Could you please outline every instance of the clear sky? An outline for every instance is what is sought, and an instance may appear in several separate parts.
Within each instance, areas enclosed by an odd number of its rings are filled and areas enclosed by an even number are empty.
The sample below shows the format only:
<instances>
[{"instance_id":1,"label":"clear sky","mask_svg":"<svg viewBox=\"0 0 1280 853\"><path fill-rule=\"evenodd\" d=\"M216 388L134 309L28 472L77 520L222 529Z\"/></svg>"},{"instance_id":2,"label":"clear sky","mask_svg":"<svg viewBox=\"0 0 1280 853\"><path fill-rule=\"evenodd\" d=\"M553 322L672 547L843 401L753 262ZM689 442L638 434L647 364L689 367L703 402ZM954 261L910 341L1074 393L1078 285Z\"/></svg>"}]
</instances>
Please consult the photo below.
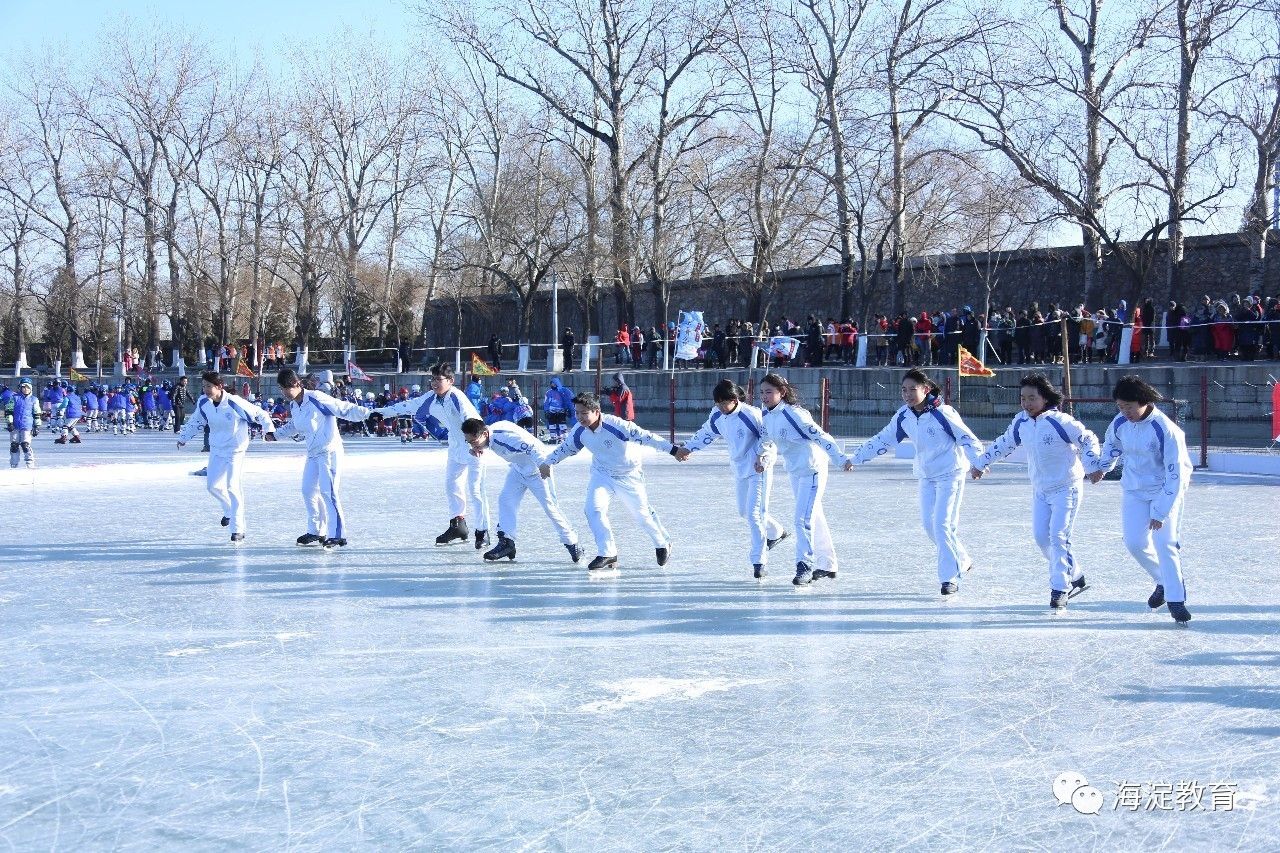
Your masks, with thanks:
<instances>
[{"instance_id":1,"label":"clear sky","mask_svg":"<svg viewBox=\"0 0 1280 853\"><path fill-rule=\"evenodd\" d=\"M215 50L224 49L226 54L246 57L259 53L270 57L273 48L295 41L318 41L348 28L361 32L373 32L390 43L412 40L415 16L406 9L406 0L166 0L0 0L0 58L44 45L65 43L75 54L80 47L92 47L101 31L127 17L137 23L162 21L202 36Z\"/></svg>"}]
</instances>

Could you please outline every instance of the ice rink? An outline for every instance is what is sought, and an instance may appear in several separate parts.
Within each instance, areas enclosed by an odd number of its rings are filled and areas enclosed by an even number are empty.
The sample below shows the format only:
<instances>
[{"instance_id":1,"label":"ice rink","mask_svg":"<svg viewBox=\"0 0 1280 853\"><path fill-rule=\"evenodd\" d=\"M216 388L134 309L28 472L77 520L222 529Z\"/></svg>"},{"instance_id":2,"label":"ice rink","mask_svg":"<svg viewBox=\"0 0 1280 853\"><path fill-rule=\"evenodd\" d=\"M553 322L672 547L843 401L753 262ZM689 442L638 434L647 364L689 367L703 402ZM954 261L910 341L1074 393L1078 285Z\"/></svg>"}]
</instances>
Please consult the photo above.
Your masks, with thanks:
<instances>
[{"instance_id":1,"label":"ice rink","mask_svg":"<svg viewBox=\"0 0 1280 853\"><path fill-rule=\"evenodd\" d=\"M343 489L351 546L337 553L299 548L301 445L253 443L244 479L250 512L247 543L232 548L197 470L205 458L156 435L87 437L80 447L54 447L47 432L36 440L39 470L1 470L0 843L12 850L690 849L741 850L1280 850L1280 488L1268 480L1197 474L1188 501L1183 549L1193 621L1184 630L1144 605L1152 584L1122 548L1118 482L1089 486L1075 535L1091 587L1061 616L1049 615L1046 564L1031 540L1025 469L1005 464L965 492L963 537L977 564L954 604L939 601L932 549L919 526L909 462L884 462L832 477L826 503L842 565L838 582L794 589L792 540L777 547L765 583L752 581L723 452L698 453L686 464L653 453L646 464L651 497L675 541L671 565L656 569L650 543L617 505L622 571L616 579L588 580L584 564L573 566L535 503L526 502L517 563L484 565L472 547L434 548L432 541L445 525L439 448L368 439L349 441ZM581 508L588 461L585 453L556 469L562 501L590 556L594 551ZM1057 801L1052 781L1069 770L1102 793L1100 814ZM777 478L773 513L792 528L790 485ZM494 517L504 464L491 459L488 486ZM1123 783L1143 786L1136 809L1120 797ZM1165 784L1185 794L1178 803L1156 796Z\"/></svg>"}]
</instances>

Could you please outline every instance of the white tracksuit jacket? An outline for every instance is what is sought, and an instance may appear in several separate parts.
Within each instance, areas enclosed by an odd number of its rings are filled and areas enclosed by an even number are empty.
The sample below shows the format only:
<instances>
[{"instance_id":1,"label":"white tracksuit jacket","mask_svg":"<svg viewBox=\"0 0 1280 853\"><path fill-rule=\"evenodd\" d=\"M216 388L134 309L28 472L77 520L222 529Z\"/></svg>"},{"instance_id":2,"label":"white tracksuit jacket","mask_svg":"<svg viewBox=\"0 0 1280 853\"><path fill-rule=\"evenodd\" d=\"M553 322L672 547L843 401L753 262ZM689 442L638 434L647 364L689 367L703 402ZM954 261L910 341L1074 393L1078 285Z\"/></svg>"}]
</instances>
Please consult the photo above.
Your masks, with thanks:
<instances>
[{"instance_id":1,"label":"white tracksuit jacket","mask_svg":"<svg viewBox=\"0 0 1280 853\"><path fill-rule=\"evenodd\" d=\"M901 407L887 426L862 446L853 457L854 464L863 464L888 453L900 442L910 439L915 447L913 470L917 477L923 479L949 478L966 471L966 456L969 465L977 466L984 449L983 444L951 406L943 404L927 406L919 415L906 405Z\"/></svg>"}]
</instances>

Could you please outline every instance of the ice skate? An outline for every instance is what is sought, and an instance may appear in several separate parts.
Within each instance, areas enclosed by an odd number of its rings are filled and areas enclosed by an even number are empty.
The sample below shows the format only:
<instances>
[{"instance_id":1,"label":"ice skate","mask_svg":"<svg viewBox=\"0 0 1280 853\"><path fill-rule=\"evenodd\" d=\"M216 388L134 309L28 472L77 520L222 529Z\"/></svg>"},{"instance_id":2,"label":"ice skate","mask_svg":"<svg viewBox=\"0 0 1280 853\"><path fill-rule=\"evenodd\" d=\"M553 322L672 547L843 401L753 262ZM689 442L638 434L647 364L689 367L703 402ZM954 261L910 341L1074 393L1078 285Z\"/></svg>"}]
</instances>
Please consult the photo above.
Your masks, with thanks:
<instances>
[{"instance_id":1,"label":"ice skate","mask_svg":"<svg viewBox=\"0 0 1280 853\"><path fill-rule=\"evenodd\" d=\"M346 538L335 538L331 537L324 539L323 544L324 550L331 550L335 548L345 547L348 544Z\"/></svg>"},{"instance_id":2,"label":"ice skate","mask_svg":"<svg viewBox=\"0 0 1280 853\"><path fill-rule=\"evenodd\" d=\"M485 561L492 562L505 558L513 562L517 553L514 541L499 531L497 545L482 555Z\"/></svg>"},{"instance_id":3,"label":"ice skate","mask_svg":"<svg viewBox=\"0 0 1280 853\"><path fill-rule=\"evenodd\" d=\"M70 444L81 444L82 442L80 435L73 435L70 439Z\"/></svg>"},{"instance_id":4,"label":"ice skate","mask_svg":"<svg viewBox=\"0 0 1280 853\"><path fill-rule=\"evenodd\" d=\"M584 552L581 546L575 543L566 543L564 547L568 550L572 560L575 564L579 563L584 553Z\"/></svg>"},{"instance_id":5,"label":"ice skate","mask_svg":"<svg viewBox=\"0 0 1280 853\"><path fill-rule=\"evenodd\" d=\"M1068 598L1073 598L1090 588L1089 587L1083 574L1078 579L1071 581L1071 587L1069 591Z\"/></svg>"},{"instance_id":6,"label":"ice skate","mask_svg":"<svg viewBox=\"0 0 1280 853\"><path fill-rule=\"evenodd\" d=\"M776 538L767 540L766 545L767 549L772 550L776 545L789 537L789 532L784 530Z\"/></svg>"},{"instance_id":7,"label":"ice skate","mask_svg":"<svg viewBox=\"0 0 1280 853\"><path fill-rule=\"evenodd\" d=\"M436 537L435 543L438 547L468 542L470 536L470 532L463 517L459 516L451 519L449 526L444 533Z\"/></svg>"},{"instance_id":8,"label":"ice skate","mask_svg":"<svg viewBox=\"0 0 1280 853\"><path fill-rule=\"evenodd\" d=\"M763 564L753 564L753 575L755 579L763 579L767 574L767 570Z\"/></svg>"},{"instance_id":9,"label":"ice skate","mask_svg":"<svg viewBox=\"0 0 1280 853\"><path fill-rule=\"evenodd\" d=\"M245 538L244 533L233 533L230 537L231 545L237 545L242 544Z\"/></svg>"},{"instance_id":10,"label":"ice skate","mask_svg":"<svg viewBox=\"0 0 1280 853\"><path fill-rule=\"evenodd\" d=\"M476 550L481 550L485 547L491 544L490 538L487 530L477 530L474 532L475 540L475 546Z\"/></svg>"},{"instance_id":11,"label":"ice skate","mask_svg":"<svg viewBox=\"0 0 1280 853\"><path fill-rule=\"evenodd\" d=\"M663 567L668 563L670 554L671 546L669 542L666 547L656 548L656 562L659 567Z\"/></svg>"},{"instance_id":12,"label":"ice skate","mask_svg":"<svg viewBox=\"0 0 1280 853\"><path fill-rule=\"evenodd\" d=\"M1173 619L1179 624L1185 624L1191 620L1191 615L1185 606L1185 602L1179 602L1167 601L1168 610Z\"/></svg>"},{"instance_id":13,"label":"ice skate","mask_svg":"<svg viewBox=\"0 0 1280 853\"><path fill-rule=\"evenodd\" d=\"M812 580L815 581L822 579L826 579L835 580L837 577L837 572L832 570L818 569L814 569L812 573Z\"/></svg>"},{"instance_id":14,"label":"ice skate","mask_svg":"<svg viewBox=\"0 0 1280 853\"><path fill-rule=\"evenodd\" d=\"M1052 612L1060 612L1065 611L1069 597L1067 591L1053 590L1051 594L1050 607Z\"/></svg>"},{"instance_id":15,"label":"ice skate","mask_svg":"<svg viewBox=\"0 0 1280 853\"><path fill-rule=\"evenodd\" d=\"M796 563L796 573L792 581L795 586L805 586L811 583L813 579L813 569L806 563L802 561Z\"/></svg>"},{"instance_id":16,"label":"ice skate","mask_svg":"<svg viewBox=\"0 0 1280 853\"><path fill-rule=\"evenodd\" d=\"M616 569L618 560L617 556L597 556L588 564L588 570L594 572L607 571Z\"/></svg>"},{"instance_id":17,"label":"ice skate","mask_svg":"<svg viewBox=\"0 0 1280 853\"><path fill-rule=\"evenodd\" d=\"M68 440L66 436L60 436L59 438L55 439L53 443L61 445L64 445L68 443Z\"/></svg>"},{"instance_id":18,"label":"ice skate","mask_svg":"<svg viewBox=\"0 0 1280 853\"><path fill-rule=\"evenodd\" d=\"M296 544L303 547L320 546L325 542L325 537L316 534L306 533L296 538Z\"/></svg>"},{"instance_id":19,"label":"ice skate","mask_svg":"<svg viewBox=\"0 0 1280 853\"><path fill-rule=\"evenodd\" d=\"M958 583L952 582L946 582L941 585L941 595L945 598L955 596L959 591Z\"/></svg>"},{"instance_id":20,"label":"ice skate","mask_svg":"<svg viewBox=\"0 0 1280 853\"><path fill-rule=\"evenodd\" d=\"M1148 607L1153 610L1157 609L1165 604L1165 598L1163 585L1157 585L1147 601Z\"/></svg>"}]
</instances>

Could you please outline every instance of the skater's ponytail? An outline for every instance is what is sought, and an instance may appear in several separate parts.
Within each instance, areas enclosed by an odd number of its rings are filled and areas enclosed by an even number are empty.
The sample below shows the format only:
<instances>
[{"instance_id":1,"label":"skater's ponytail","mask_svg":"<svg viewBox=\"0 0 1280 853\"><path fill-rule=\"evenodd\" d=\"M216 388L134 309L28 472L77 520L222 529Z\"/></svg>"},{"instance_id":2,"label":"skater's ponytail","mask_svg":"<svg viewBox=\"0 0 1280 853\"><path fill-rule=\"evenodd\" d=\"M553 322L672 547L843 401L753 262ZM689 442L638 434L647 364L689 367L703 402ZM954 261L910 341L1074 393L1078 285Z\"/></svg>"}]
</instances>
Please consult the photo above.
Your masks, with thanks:
<instances>
[{"instance_id":1,"label":"skater's ponytail","mask_svg":"<svg viewBox=\"0 0 1280 853\"><path fill-rule=\"evenodd\" d=\"M741 402L746 400L746 392L739 386L731 380L727 379L723 379L717 383L713 390L713 401L716 403L735 401Z\"/></svg>"},{"instance_id":2,"label":"skater's ponytail","mask_svg":"<svg viewBox=\"0 0 1280 853\"><path fill-rule=\"evenodd\" d=\"M800 400L793 386L790 385L785 378L775 373L768 373L761 380L761 384L767 384L777 389L781 396L782 402L792 405L800 405Z\"/></svg>"},{"instance_id":3,"label":"skater's ponytail","mask_svg":"<svg viewBox=\"0 0 1280 853\"><path fill-rule=\"evenodd\" d=\"M928 390L928 394L937 396L941 394L942 390L940 386L932 380L921 370L912 368L905 373L903 377L903 381L910 380L919 385L927 386Z\"/></svg>"}]
</instances>

